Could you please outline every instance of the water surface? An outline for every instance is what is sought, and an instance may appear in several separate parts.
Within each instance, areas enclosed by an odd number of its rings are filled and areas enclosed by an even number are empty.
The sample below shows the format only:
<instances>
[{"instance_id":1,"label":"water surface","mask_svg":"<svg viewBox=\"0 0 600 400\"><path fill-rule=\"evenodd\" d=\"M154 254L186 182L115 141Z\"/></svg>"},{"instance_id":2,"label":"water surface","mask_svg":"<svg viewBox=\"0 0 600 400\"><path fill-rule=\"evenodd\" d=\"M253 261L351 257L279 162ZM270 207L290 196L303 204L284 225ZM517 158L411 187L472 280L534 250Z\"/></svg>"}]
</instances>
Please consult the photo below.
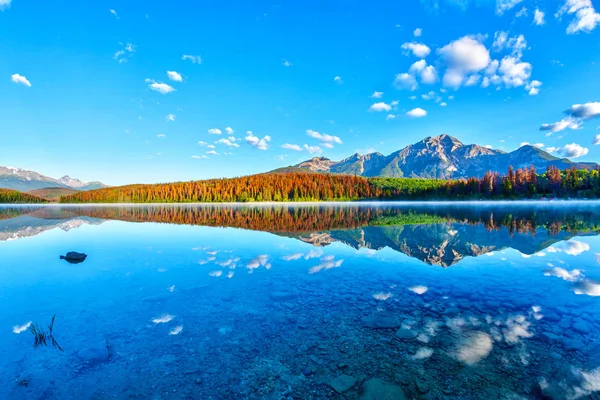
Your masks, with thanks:
<instances>
[{"instance_id":1,"label":"water surface","mask_svg":"<svg viewBox=\"0 0 600 400\"><path fill-rule=\"evenodd\" d=\"M0 399L360 399L386 388L393 398L462 399L597 398L600 385L600 208L596 202L434 205L352 203L335 205L185 206L41 206L0 208ZM55 314L54 336L64 351L47 346L34 349L29 323L47 326ZM70 264L58 257L72 250L89 254L84 263Z\"/></svg>"}]
</instances>

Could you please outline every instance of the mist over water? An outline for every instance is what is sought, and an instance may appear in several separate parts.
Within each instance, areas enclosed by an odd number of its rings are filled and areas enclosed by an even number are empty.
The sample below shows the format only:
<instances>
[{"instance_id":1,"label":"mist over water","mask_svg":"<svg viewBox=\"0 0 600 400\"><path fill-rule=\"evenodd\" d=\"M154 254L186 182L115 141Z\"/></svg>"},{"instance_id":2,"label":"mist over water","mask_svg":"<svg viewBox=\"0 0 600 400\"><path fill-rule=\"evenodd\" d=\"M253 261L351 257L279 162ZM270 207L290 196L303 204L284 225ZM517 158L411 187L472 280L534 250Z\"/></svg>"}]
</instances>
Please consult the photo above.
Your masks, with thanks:
<instances>
[{"instance_id":1,"label":"mist over water","mask_svg":"<svg viewBox=\"0 0 600 400\"><path fill-rule=\"evenodd\" d=\"M387 203L227 205L65 206L0 207L0 398L31 399L131 398L136 399L362 399L385 390L398 398L450 399L595 398L600 390L600 210L597 202L422 204ZM47 326L56 314L53 334L64 352L50 346L34 348L30 325ZM86 261L73 265L58 258L71 250L88 254Z\"/></svg>"}]
</instances>

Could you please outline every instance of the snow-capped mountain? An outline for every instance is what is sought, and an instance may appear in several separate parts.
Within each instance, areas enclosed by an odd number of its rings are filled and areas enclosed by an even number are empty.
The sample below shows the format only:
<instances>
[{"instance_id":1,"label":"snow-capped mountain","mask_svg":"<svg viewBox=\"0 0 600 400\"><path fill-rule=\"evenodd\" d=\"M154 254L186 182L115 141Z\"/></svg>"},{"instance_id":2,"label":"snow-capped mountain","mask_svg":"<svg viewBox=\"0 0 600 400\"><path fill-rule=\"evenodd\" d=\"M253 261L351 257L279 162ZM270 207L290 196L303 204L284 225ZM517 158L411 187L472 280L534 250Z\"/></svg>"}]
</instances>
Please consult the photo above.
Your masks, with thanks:
<instances>
[{"instance_id":1,"label":"snow-capped mountain","mask_svg":"<svg viewBox=\"0 0 600 400\"><path fill-rule=\"evenodd\" d=\"M65 176L59 179L52 178L36 172L13 167L6 167L0 166L0 188L5 188L17 190L24 192L36 189L48 188L52 187L69 188L85 191L106 187L103 183L95 181L91 182L82 182L81 180Z\"/></svg>"}]
</instances>

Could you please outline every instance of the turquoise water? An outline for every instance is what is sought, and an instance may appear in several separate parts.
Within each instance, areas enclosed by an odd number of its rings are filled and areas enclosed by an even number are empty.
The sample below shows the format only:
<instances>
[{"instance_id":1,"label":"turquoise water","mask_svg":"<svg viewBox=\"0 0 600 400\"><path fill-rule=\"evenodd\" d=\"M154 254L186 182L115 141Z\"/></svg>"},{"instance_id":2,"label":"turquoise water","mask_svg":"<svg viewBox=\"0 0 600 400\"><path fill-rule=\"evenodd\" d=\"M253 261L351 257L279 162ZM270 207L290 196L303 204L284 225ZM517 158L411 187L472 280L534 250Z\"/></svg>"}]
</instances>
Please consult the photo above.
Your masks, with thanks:
<instances>
[{"instance_id":1,"label":"turquoise water","mask_svg":"<svg viewBox=\"0 0 600 400\"><path fill-rule=\"evenodd\" d=\"M0 207L0 399L429 399L600 399L600 206L594 202L568 203L549 202L516 204L410 205L393 203L325 205L68 207ZM53 336L64 351L48 346L34 348L30 323L46 328L55 314ZM58 257L72 250L88 254L84 263L70 264Z\"/></svg>"}]
</instances>

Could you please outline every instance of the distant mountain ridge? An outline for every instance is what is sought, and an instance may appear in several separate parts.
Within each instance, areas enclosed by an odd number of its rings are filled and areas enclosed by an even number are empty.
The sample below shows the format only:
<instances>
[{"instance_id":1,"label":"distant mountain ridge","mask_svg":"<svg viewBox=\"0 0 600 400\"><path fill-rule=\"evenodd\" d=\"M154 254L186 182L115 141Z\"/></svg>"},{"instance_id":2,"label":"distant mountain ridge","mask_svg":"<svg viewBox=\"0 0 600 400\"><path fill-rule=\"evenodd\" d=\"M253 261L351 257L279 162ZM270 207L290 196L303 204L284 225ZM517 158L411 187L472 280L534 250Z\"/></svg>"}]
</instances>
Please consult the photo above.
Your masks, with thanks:
<instances>
[{"instance_id":1,"label":"distant mountain ridge","mask_svg":"<svg viewBox=\"0 0 600 400\"><path fill-rule=\"evenodd\" d=\"M108 186L98 181L86 182L67 176L57 179L46 176L37 172L11 167L0 166L0 188L4 188L18 190L24 192L32 190L48 188L64 188L75 189L80 191L84 191L108 187Z\"/></svg>"},{"instance_id":2,"label":"distant mountain ridge","mask_svg":"<svg viewBox=\"0 0 600 400\"><path fill-rule=\"evenodd\" d=\"M337 162L324 157L316 157L298 164L292 167L318 172L340 173L358 175L366 177L411 177L444 179L455 178L482 177L487 171L498 172L504 175L511 165L516 169L532 165L540 172L553 165L560 169L565 169L574 166L580 169L591 169L599 167L598 163L582 162L573 162L565 158L558 158L534 146L525 145L511 152L506 152L474 144L466 145L453 137L445 134L434 137L428 137L419 142L408 146L387 156L377 152L364 155L356 154Z\"/></svg>"}]
</instances>

